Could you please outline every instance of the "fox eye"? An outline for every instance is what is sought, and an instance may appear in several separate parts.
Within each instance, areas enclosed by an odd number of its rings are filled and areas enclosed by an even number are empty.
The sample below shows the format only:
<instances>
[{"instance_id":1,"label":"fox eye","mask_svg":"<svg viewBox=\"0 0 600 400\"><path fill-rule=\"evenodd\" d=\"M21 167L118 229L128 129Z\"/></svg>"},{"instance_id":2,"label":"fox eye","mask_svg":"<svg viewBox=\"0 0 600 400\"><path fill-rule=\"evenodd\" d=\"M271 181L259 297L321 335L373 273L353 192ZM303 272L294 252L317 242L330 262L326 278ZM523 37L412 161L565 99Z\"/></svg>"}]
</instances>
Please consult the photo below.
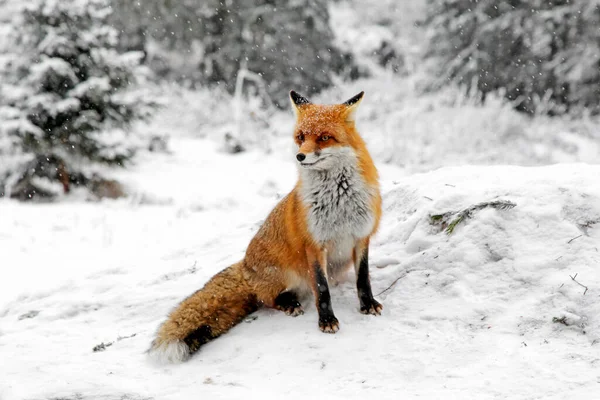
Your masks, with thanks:
<instances>
[{"instance_id":1,"label":"fox eye","mask_svg":"<svg viewBox=\"0 0 600 400\"><path fill-rule=\"evenodd\" d=\"M305 137L303 133L301 133L296 136L298 137L296 137L299 142L303 142L305 139Z\"/></svg>"},{"instance_id":2,"label":"fox eye","mask_svg":"<svg viewBox=\"0 0 600 400\"><path fill-rule=\"evenodd\" d=\"M328 135L322 135L320 138L321 141L328 141L330 138L330 136Z\"/></svg>"}]
</instances>

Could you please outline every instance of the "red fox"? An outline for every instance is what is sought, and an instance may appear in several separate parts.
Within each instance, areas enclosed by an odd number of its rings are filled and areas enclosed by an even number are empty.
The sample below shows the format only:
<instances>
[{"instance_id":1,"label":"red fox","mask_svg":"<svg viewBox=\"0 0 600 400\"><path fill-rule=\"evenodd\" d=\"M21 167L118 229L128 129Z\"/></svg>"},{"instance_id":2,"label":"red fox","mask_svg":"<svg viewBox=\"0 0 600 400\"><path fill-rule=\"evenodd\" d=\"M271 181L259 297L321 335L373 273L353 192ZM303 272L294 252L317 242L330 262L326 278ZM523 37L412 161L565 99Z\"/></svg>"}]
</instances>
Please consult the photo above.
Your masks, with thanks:
<instances>
[{"instance_id":1,"label":"red fox","mask_svg":"<svg viewBox=\"0 0 600 400\"><path fill-rule=\"evenodd\" d=\"M369 276L368 250L370 237L377 231L381 214L381 198L377 170L363 140L355 128L355 112L365 92L360 93L342 104L330 105L314 104L292 90L289 97L296 114L294 138L299 150L296 155L299 171L298 181L294 189L276 205L248 246L243 260L223 270L208 281L205 286L180 303L160 327L148 351L152 357L165 362L181 362L197 351L202 345L223 334L260 306L272 307L295 317L304 313L298 295L307 289L313 292L318 313L318 324L321 331L331 333L339 331L339 323L333 312L328 282L354 265L360 310L364 314L380 315L383 306L373 297Z\"/></svg>"}]
</instances>

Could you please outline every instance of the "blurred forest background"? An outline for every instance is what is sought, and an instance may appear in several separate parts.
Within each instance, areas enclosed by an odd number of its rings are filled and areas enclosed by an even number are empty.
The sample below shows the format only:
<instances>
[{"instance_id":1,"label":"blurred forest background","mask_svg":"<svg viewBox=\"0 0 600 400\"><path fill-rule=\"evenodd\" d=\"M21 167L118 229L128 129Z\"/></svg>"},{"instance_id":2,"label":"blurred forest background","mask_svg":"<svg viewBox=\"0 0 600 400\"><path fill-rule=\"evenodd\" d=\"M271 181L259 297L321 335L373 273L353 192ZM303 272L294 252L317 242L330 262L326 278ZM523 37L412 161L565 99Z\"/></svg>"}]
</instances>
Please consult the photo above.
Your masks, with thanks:
<instances>
[{"instance_id":1,"label":"blurred forest background","mask_svg":"<svg viewBox=\"0 0 600 400\"><path fill-rule=\"evenodd\" d=\"M223 152L233 154L249 150L270 153L288 146L291 123L287 94L292 88L319 102L338 102L364 89L367 97L361 108L360 127L378 162L400 165L411 172L458 164L507 164L536 165L563 162L600 162L600 0L423 0L417 1L375 0L138 0L0 0L0 196L24 200L62 198L71 193L83 193L89 199L124 196L126 191L111 176L111 171L135 164L136 155L169 151L169 137L181 133L219 142Z\"/></svg>"}]
</instances>

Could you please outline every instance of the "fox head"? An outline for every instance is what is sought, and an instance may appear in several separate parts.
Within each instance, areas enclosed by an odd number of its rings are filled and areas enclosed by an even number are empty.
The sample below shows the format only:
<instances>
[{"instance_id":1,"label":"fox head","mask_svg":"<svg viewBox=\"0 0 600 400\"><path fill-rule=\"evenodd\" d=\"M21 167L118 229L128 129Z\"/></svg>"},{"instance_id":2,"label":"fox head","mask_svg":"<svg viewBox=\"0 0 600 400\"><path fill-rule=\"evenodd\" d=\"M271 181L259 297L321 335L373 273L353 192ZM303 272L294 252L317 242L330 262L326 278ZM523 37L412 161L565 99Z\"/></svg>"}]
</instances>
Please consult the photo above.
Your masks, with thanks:
<instances>
[{"instance_id":1,"label":"fox head","mask_svg":"<svg viewBox=\"0 0 600 400\"><path fill-rule=\"evenodd\" d=\"M291 90L290 99L297 118L294 133L294 139L299 148L296 157L300 168L314 170L327 170L346 161L357 158L359 152L365 148L365 144L355 128L354 118L356 110L363 97L363 91L341 104L326 105L314 104L296 92Z\"/></svg>"}]
</instances>

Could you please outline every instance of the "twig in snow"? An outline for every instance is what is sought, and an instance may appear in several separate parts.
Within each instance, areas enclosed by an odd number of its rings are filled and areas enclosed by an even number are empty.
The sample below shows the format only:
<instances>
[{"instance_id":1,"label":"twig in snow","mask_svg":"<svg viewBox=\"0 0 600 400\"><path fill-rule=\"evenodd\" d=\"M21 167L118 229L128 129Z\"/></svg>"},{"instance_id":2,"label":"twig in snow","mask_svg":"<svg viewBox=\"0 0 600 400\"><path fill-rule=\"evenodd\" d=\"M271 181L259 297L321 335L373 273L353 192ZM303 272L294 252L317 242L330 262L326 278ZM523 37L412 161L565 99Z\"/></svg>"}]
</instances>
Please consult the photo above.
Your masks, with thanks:
<instances>
[{"instance_id":1,"label":"twig in snow","mask_svg":"<svg viewBox=\"0 0 600 400\"><path fill-rule=\"evenodd\" d=\"M138 334L134 333L128 336L118 336L117 341L120 341L124 339L127 339L135 337Z\"/></svg>"},{"instance_id":2,"label":"twig in snow","mask_svg":"<svg viewBox=\"0 0 600 400\"><path fill-rule=\"evenodd\" d=\"M457 187L455 185L449 184L445 184L445 186L453 187Z\"/></svg>"},{"instance_id":3,"label":"twig in snow","mask_svg":"<svg viewBox=\"0 0 600 400\"><path fill-rule=\"evenodd\" d=\"M400 276L396 279L385 289L376 295L377 296L379 296L384 293L391 289L398 281L404 277L410 272L412 272L409 270L404 273L404 274Z\"/></svg>"},{"instance_id":4,"label":"twig in snow","mask_svg":"<svg viewBox=\"0 0 600 400\"><path fill-rule=\"evenodd\" d=\"M567 242L569 244L575 240L583 236L584 235L581 235L577 236L571 239Z\"/></svg>"},{"instance_id":5,"label":"twig in snow","mask_svg":"<svg viewBox=\"0 0 600 400\"><path fill-rule=\"evenodd\" d=\"M429 199L427 200L433 201L433 199L427 196L422 196L426 199Z\"/></svg>"},{"instance_id":6,"label":"twig in snow","mask_svg":"<svg viewBox=\"0 0 600 400\"><path fill-rule=\"evenodd\" d=\"M39 313L40 312L36 310L32 310L28 312L19 316L18 319L18 320L29 319L36 317Z\"/></svg>"},{"instance_id":7,"label":"twig in snow","mask_svg":"<svg viewBox=\"0 0 600 400\"><path fill-rule=\"evenodd\" d=\"M136 336L138 334L134 333L132 335L126 336L118 336L117 340L110 342L105 343L103 342L93 347L93 352L98 352L103 351L107 348L111 346L115 343L124 339L128 339Z\"/></svg>"},{"instance_id":8,"label":"twig in snow","mask_svg":"<svg viewBox=\"0 0 600 400\"><path fill-rule=\"evenodd\" d=\"M106 348L111 346L115 343L114 342L110 342L106 343L103 342L93 347L93 352L98 352L106 350Z\"/></svg>"},{"instance_id":9,"label":"twig in snow","mask_svg":"<svg viewBox=\"0 0 600 400\"><path fill-rule=\"evenodd\" d=\"M156 282L168 281L185 275L192 274L196 273L197 271L196 264L197 266L197 259L190 268L184 269L186 270L177 271L170 273L165 274Z\"/></svg>"},{"instance_id":10,"label":"twig in snow","mask_svg":"<svg viewBox=\"0 0 600 400\"><path fill-rule=\"evenodd\" d=\"M571 276L569 275L572 280L576 283L584 288L585 288L585 290L583 294L584 296L587 293L588 289L588 287L582 284L576 280L576 278L578 274L577 273L573 276Z\"/></svg>"},{"instance_id":11,"label":"twig in snow","mask_svg":"<svg viewBox=\"0 0 600 400\"><path fill-rule=\"evenodd\" d=\"M377 296L379 296L387 291L393 287L403 276L402 276L400 277L399 277L395 280L394 280L390 286L389 286L384 290L376 295Z\"/></svg>"}]
</instances>

